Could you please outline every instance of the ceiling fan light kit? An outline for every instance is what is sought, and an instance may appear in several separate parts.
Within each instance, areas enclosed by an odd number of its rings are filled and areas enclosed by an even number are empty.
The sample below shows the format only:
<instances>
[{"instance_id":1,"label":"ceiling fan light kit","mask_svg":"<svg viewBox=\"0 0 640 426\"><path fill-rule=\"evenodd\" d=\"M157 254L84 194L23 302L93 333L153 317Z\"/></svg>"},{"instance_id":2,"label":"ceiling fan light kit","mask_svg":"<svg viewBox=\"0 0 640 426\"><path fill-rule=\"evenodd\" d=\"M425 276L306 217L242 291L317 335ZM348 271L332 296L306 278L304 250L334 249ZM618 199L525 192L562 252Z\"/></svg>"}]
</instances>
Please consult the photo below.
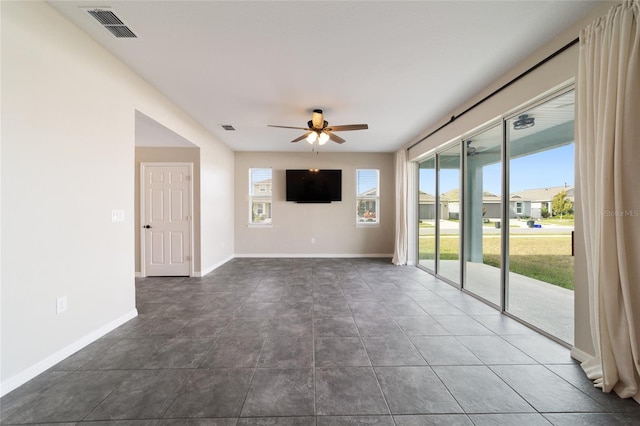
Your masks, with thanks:
<instances>
[{"instance_id":1,"label":"ceiling fan light kit","mask_svg":"<svg viewBox=\"0 0 640 426\"><path fill-rule=\"evenodd\" d=\"M325 120L321 109L314 109L312 115L312 119L307 122L307 128L275 125L267 125L271 127L305 130L309 132L291 141L292 143L296 143L304 139L311 145L318 141L318 145L323 145L330 140L337 143L341 144L346 141L332 132L343 131L363 130L368 129L368 124L353 124L347 125L329 126L327 121Z\"/></svg>"},{"instance_id":2,"label":"ceiling fan light kit","mask_svg":"<svg viewBox=\"0 0 640 426\"><path fill-rule=\"evenodd\" d=\"M317 134L314 132L310 132L306 138L306 139L309 144L313 144L318 138Z\"/></svg>"},{"instance_id":3,"label":"ceiling fan light kit","mask_svg":"<svg viewBox=\"0 0 640 426\"><path fill-rule=\"evenodd\" d=\"M535 118L531 117L527 114L523 114L518 117L518 120L514 121L513 124L514 130L519 130L529 128L534 126L535 124Z\"/></svg>"}]
</instances>

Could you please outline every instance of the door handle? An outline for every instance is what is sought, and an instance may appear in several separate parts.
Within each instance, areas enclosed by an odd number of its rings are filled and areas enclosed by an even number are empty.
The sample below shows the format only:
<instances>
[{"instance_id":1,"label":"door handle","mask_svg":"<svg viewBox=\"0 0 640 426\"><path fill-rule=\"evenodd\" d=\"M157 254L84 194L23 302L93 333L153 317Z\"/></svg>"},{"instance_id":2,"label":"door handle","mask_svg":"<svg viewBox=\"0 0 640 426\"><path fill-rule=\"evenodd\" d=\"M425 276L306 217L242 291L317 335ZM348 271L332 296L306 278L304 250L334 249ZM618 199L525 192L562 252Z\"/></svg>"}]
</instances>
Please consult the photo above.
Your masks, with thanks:
<instances>
[{"instance_id":1,"label":"door handle","mask_svg":"<svg viewBox=\"0 0 640 426\"><path fill-rule=\"evenodd\" d=\"M148 229L152 228L151 227L150 225L144 225L143 228Z\"/></svg>"}]
</instances>

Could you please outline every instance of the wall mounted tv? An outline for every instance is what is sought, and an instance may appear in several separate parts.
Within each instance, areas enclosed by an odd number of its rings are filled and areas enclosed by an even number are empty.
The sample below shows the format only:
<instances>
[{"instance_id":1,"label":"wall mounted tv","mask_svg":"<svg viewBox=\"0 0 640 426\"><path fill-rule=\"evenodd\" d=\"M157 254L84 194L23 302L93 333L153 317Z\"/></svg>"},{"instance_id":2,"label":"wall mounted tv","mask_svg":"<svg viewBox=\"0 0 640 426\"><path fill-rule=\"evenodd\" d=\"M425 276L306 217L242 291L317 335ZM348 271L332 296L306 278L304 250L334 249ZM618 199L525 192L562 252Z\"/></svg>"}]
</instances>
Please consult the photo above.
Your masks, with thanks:
<instances>
[{"instance_id":1,"label":"wall mounted tv","mask_svg":"<svg viewBox=\"0 0 640 426\"><path fill-rule=\"evenodd\" d=\"M329 170L317 169L292 169L286 170L286 201L291 201L299 203L329 203L333 201L341 201L342 185L342 170L336 169Z\"/></svg>"}]
</instances>

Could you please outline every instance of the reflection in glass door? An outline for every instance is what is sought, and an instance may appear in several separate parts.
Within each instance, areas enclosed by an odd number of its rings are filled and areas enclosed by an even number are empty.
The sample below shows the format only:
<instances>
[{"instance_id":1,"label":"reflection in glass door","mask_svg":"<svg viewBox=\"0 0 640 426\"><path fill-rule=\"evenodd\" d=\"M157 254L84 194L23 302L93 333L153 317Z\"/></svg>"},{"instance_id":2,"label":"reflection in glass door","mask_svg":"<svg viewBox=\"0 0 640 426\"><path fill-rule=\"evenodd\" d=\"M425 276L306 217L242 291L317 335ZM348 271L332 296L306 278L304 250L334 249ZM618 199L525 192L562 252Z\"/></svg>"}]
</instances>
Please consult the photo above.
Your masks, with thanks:
<instances>
[{"instance_id":1,"label":"reflection in glass door","mask_svg":"<svg viewBox=\"0 0 640 426\"><path fill-rule=\"evenodd\" d=\"M502 126L498 125L464 141L466 151L465 182L465 218L464 227L465 231L464 256L466 269L464 287L471 292L498 306L501 306L501 231L502 201L501 152L503 136Z\"/></svg>"},{"instance_id":2,"label":"reflection in glass door","mask_svg":"<svg viewBox=\"0 0 640 426\"><path fill-rule=\"evenodd\" d=\"M507 143L509 166L508 186L510 195L508 208L509 222L507 292L506 311L568 343L573 343L574 271L572 252L572 233L574 229L573 205L574 201L574 91L569 91L506 121Z\"/></svg>"},{"instance_id":3,"label":"reflection in glass door","mask_svg":"<svg viewBox=\"0 0 640 426\"><path fill-rule=\"evenodd\" d=\"M419 163L419 167L418 222L418 246L419 264L435 273L436 233L436 180L435 157L432 157Z\"/></svg>"},{"instance_id":4,"label":"reflection in glass door","mask_svg":"<svg viewBox=\"0 0 640 426\"><path fill-rule=\"evenodd\" d=\"M460 240L461 198L460 183L461 161L461 145L458 143L438 155L438 202L439 206L438 239L437 273L442 277L456 284L460 284Z\"/></svg>"}]
</instances>

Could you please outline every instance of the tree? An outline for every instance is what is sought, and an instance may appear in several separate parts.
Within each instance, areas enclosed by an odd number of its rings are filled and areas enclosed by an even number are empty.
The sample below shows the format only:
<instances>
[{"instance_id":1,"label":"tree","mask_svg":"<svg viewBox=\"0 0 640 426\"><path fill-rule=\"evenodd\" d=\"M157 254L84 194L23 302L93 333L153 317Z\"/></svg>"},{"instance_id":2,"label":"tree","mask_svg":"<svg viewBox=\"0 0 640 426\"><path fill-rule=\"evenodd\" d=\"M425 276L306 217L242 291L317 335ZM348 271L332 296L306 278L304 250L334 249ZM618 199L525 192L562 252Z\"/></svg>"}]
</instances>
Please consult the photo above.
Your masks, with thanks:
<instances>
[{"instance_id":1,"label":"tree","mask_svg":"<svg viewBox=\"0 0 640 426\"><path fill-rule=\"evenodd\" d=\"M542 206L541 211L541 217L546 219L547 218L550 216L550 213L546 204L545 202L545 205Z\"/></svg>"},{"instance_id":2,"label":"tree","mask_svg":"<svg viewBox=\"0 0 640 426\"><path fill-rule=\"evenodd\" d=\"M573 202L566 198L567 193L564 189L557 194L553 197L552 202L552 212L553 216L573 214Z\"/></svg>"}]
</instances>

